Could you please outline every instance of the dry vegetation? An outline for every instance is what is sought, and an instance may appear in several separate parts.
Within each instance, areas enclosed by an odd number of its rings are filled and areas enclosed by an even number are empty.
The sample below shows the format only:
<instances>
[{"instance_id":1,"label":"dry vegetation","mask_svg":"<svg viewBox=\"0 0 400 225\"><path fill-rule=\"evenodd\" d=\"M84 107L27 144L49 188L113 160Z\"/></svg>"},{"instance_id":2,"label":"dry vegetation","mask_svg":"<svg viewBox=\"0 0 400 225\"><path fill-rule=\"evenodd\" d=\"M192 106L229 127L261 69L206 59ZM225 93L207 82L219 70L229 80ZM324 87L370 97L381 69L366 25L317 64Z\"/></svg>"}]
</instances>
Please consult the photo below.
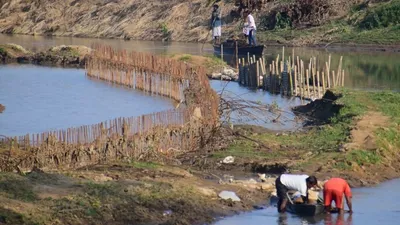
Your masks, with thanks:
<instances>
[{"instance_id":1,"label":"dry vegetation","mask_svg":"<svg viewBox=\"0 0 400 225\"><path fill-rule=\"evenodd\" d=\"M198 0L174 0L168 1L150 0L126 0L116 1L90 0L86 1L68 0L54 0L36 1L20 0L9 1L1 0L0 5L0 33L89 37L100 37L151 40L202 41L207 38L211 9L210 4L214 1ZM261 0L251 0L253 10L258 26L259 40L298 45L310 45L320 43L342 42L399 44L398 32L399 20L398 14L399 0L366 0ZM225 24L223 28L223 36L226 38L232 35L241 35L243 22L240 18L240 14L246 6L247 1L233 1L223 0L218 3L222 8L223 20Z\"/></svg>"}]
</instances>

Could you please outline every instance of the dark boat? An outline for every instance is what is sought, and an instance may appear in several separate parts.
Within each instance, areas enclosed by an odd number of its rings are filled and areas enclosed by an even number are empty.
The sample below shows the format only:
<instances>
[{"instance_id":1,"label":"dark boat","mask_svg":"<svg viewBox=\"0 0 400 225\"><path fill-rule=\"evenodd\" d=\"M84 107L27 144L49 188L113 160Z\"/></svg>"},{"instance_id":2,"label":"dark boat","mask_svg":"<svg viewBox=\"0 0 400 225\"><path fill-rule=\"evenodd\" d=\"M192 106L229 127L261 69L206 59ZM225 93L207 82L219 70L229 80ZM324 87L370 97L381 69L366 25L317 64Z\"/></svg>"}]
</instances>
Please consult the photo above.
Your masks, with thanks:
<instances>
[{"instance_id":1,"label":"dark boat","mask_svg":"<svg viewBox=\"0 0 400 225\"><path fill-rule=\"evenodd\" d=\"M251 56L255 55L256 57L257 58L262 57L263 52L264 48L264 45L251 46L246 44L246 43L239 42L232 40L226 40L228 41L222 43L223 53L223 60L227 62L228 64L235 65L237 61L236 58L236 54L238 57L238 59L243 58L247 58L248 53ZM221 45L217 45L213 44L214 50L214 55L220 58L221 56Z\"/></svg>"},{"instance_id":2,"label":"dark boat","mask_svg":"<svg viewBox=\"0 0 400 225\"><path fill-rule=\"evenodd\" d=\"M264 49L264 45L251 46L249 45L242 45L238 44L237 50L237 54L240 56L246 56L249 52L250 56L254 55L258 56L262 55ZM222 43L223 47L223 54L226 55L236 55L236 49L235 42L227 42L229 41ZM221 45L214 45L214 52L215 54L220 56L221 52Z\"/></svg>"},{"instance_id":3,"label":"dark boat","mask_svg":"<svg viewBox=\"0 0 400 225\"><path fill-rule=\"evenodd\" d=\"M296 214L303 216L315 216L323 213L324 211L324 207L323 205L318 203L316 204L296 204L289 202L288 201L287 207L287 211L291 213Z\"/></svg>"},{"instance_id":4,"label":"dark boat","mask_svg":"<svg viewBox=\"0 0 400 225\"><path fill-rule=\"evenodd\" d=\"M289 200L286 208L288 212L302 216L315 216L323 213L324 211L324 207L321 201L322 200L318 200L316 204L297 204L293 202L290 194L288 192L288 196Z\"/></svg>"}]
</instances>

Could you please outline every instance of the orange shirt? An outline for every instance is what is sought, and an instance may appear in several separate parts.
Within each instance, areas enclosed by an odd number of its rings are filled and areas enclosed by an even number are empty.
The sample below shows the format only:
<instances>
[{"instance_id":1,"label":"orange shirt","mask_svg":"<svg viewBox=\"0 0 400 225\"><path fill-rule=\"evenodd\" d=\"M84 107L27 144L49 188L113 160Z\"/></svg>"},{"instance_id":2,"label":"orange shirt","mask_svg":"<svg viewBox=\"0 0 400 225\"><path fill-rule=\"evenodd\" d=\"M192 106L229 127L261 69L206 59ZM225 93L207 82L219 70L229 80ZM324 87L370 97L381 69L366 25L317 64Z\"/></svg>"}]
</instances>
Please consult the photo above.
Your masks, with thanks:
<instances>
[{"instance_id":1,"label":"orange shirt","mask_svg":"<svg viewBox=\"0 0 400 225\"><path fill-rule=\"evenodd\" d=\"M329 190L333 190L342 193L344 193L346 197L350 197L352 196L350 187L347 182L343 179L339 178L330 178L324 185L324 189Z\"/></svg>"}]
</instances>

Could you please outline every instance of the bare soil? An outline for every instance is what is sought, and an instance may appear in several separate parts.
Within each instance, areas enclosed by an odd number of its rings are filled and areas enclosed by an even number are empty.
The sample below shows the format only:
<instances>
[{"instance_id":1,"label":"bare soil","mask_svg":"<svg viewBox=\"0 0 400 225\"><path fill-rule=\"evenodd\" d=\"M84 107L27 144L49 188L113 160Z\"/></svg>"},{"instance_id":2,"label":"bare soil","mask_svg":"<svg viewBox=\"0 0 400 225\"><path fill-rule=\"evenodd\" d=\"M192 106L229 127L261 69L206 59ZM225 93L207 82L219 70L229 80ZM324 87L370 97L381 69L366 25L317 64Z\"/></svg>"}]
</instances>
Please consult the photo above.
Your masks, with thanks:
<instances>
[{"instance_id":1,"label":"bare soil","mask_svg":"<svg viewBox=\"0 0 400 225\"><path fill-rule=\"evenodd\" d=\"M222 175L218 176L211 173L141 162L136 162L128 164L120 164L97 165L70 171L51 171L45 172L35 169L23 176L10 173L0 173L0 198L3 203L0 209L0 221L4 224L153 224L202 224L211 222L220 216L227 216L243 211L252 210L254 205L265 204L267 198L273 190L272 180L268 183L254 182L227 181ZM234 202L230 200L222 200L217 194L223 190L235 192L242 202Z\"/></svg>"}]
</instances>

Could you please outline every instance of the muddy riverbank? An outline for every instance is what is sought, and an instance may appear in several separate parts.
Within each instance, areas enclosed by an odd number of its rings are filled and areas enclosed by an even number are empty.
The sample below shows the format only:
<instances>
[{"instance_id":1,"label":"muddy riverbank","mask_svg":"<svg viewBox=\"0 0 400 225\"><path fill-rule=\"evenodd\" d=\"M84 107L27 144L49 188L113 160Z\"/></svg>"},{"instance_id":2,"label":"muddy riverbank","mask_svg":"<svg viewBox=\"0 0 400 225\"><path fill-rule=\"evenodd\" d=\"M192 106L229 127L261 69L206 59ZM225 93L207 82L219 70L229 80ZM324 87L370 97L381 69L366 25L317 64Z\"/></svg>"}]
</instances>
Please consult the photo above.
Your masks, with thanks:
<instances>
[{"instance_id":1,"label":"muddy riverbank","mask_svg":"<svg viewBox=\"0 0 400 225\"><path fill-rule=\"evenodd\" d=\"M331 94L325 95L325 99L313 102L308 105L295 108L296 115L304 117L308 121L302 129L295 131L287 131L281 132L269 130L261 127L247 126L235 126L233 130L226 128L224 134L220 136L221 150L211 151L200 156L192 155L183 157L184 163L203 169L216 169L226 171L249 171L259 173L278 174L286 172L314 174L321 180L335 176L344 177L354 187L368 186L392 179L400 176L400 157L397 151L400 147L399 136L399 93L354 91L345 90L340 94ZM227 156L232 156L235 161L230 164L224 164L218 163Z\"/></svg>"},{"instance_id":2,"label":"muddy riverbank","mask_svg":"<svg viewBox=\"0 0 400 225\"><path fill-rule=\"evenodd\" d=\"M252 186L239 184L234 182L224 182L211 173L183 169L154 163L138 162L131 162L92 166L72 171L45 172L38 170L22 175L7 173L0 173L0 197L3 203L0 209L0 220L6 224L148 224L209 224L221 216L230 216L240 212L254 209L254 205L265 204L273 188L272 184L261 183L253 179ZM222 191L232 191L240 200L224 199L219 196Z\"/></svg>"}]
</instances>

